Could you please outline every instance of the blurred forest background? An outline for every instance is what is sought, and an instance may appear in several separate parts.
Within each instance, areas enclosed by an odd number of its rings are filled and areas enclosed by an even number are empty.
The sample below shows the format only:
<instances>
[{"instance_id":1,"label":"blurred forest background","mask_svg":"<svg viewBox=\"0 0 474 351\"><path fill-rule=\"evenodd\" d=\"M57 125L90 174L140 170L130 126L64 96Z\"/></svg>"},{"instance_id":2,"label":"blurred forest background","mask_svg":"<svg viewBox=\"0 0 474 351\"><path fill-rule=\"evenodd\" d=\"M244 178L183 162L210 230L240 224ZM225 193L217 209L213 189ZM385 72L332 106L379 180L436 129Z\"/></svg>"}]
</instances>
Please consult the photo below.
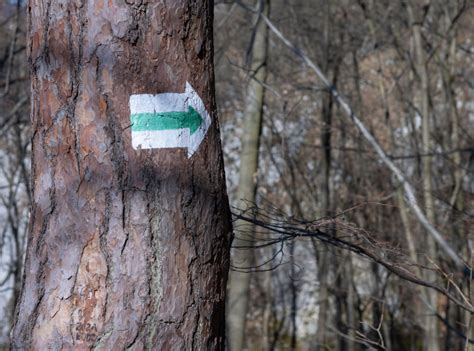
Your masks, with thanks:
<instances>
[{"instance_id":1,"label":"blurred forest background","mask_svg":"<svg viewBox=\"0 0 474 351\"><path fill-rule=\"evenodd\" d=\"M235 288L244 293L244 317L231 323L244 323L243 345L230 349L269 350L474 350L474 291L472 287L474 216L474 0L245 0L239 1L215 1L214 27L216 87L229 195L236 216L233 273L238 283L228 285L231 299ZM30 145L29 92L26 27L26 6L24 1L0 0L0 349L8 344L8 335L22 278L22 269L31 196L29 183ZM337 100L341 95L385 152L386 159L404 174L403 180L390 169L354 122ZM418 202L435 234L419 219L412 201ZM415 199L407 197L406 184L414 189ZM315 66L327 77L326 85L315 72Z\"/></svg>"}]
</instances>

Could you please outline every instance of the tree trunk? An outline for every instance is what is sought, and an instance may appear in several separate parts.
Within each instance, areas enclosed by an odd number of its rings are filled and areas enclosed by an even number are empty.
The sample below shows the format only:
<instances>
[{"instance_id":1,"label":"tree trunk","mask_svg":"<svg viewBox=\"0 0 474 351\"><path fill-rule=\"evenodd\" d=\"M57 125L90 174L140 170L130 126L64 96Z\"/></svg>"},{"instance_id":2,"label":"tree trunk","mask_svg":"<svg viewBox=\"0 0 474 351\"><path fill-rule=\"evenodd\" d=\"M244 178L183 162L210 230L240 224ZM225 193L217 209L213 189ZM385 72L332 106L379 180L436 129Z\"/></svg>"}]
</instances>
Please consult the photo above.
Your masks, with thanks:
<instances>
[{"instance_id":1,"label":"tree trunk","mask_svg":"<svg viewBox=\"0 0 474 351\"><path fill-rule=\"evenodd\" d=\"M258 159L263 110L264 94L264 85L267 73L266 66L267 61L268 29L264 22L257 16L253 16L257 26L251 54L252 54L250 69L252 77L249 83L245 110L244 133L242 139L242 149L240 159L240 170L238 187L236 197L237 207L242 209L255 201L257 183ZM243 350L246 319L248 307L250 279L251 273L235 271L230 271L228 289L229 294L227 322L228 334L228 346L231 351L238 351ZM254 228L247 223L238 221L234 224L239 231L232 245L238 248L234 250L232 258L232 267L248 268L254 265L254 252L250 249L238 249L239 246L252 246ZM268 16L269 10L269 0L259 1L259 10Z\"/></svg>"},{"instance_id":2,"label":"tree trunk","mask_svg":"<svg viewBox=\"0 0 474 351\"><path fill-rule=\"evenodd\" d=\"M228 266L228 244L231 228L214 94L213 51L212 35L213 3L207 0L144 1L118 0L29 0L29 57L32 74L33 159L32 164L33 197L24 281L12 334L13 349L52 350L69 349L130 350L223 350L225 345L224 316L225 290ZM131 122L130 96L136 94L184 93L187 81L194 88L210 115L210 125L201 144L189 159L185 148L164 148L132 147L132 134L137 122Z\"/></svg>"},{"instance_id":3,"label":"tree trunk","mask_svg":"<svg viewBox=\"0 0 474 351\"><path fill-rule=\"evenodd\" d=\"M324 94L322 98L321 127L320 141L322 149L321 166L321 174L318 185L319 189L320 209L320 218L331 215L330 187L331 165L331 133L333 106L333 100L332 96L329 92ZM316 350L323 350L327 349L328 338L327 327L329 319L329 311L330 307L329 292L330 277L329 274L331 266L329 248L323 249L316 247L315 254L317 257L319 288L318 301L319 299L319 308L316 333L315 337L316 341ZM324 25L324 43L325 47L324 54L323 68L326 74L330 74L333 67L330 67L330 53L329 51L331 40L330 2L326 2L325 10L326 14Z\"/></svg>"},{"instance_id":4,"label":"tree trunk","mask_svg":"<svg viewBox=\"0 0 474 351\"><path fill-rule=\"evenodd\" d=\"M413 34L416 74L419 81L418 87L419 91L418 96L419 96L418 111L421 116L422 122L422 152L426 155L431 152L431 144L429 106L429 83L424 51L421 34L421 27L422 23L415 19L414 9L410 5L407 7L409 19ZM423 197L427 219L430 223L435 224L434 201L432 191L432 171L431 173L432 161L431 156L424 156L422 162ZM426 317L425 328L426 332L425 339L425 350L436 351L440 348L438 339L440 335L436 317L428 313ZM436 249L435 242L431 236L427 236L427 241L428 255L434 260L436 257ZM437 293L432 290L426 290L428 303L435 308L437 308ZM436 278L434 273L429 272L425 275L427 280L432 281Z\"/></svg>"}]
</instances>

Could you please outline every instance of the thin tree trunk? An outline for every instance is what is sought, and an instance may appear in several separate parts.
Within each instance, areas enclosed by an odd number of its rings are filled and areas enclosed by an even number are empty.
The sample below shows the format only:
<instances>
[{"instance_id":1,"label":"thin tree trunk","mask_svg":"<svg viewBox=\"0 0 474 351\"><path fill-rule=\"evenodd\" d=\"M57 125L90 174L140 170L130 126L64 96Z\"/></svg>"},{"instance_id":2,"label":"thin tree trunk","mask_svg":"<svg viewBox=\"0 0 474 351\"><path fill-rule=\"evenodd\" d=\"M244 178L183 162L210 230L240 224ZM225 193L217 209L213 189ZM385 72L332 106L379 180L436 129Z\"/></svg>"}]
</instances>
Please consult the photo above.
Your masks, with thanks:
<instances>
[{"instance_id":1,"label":"thin tree trunk","mask_svg":"<svg viewBox=\"0 0 474 351\"><path fill-rule=\"evenodd\" d=\"M295 351L297 346L297 298L298 294L297 287L295 280L296 279L295 262L294 256L295 254L295 246L296 242L292 242L289 248L290 252L289 251L290 257L290 279L291 301L290 315L291 325L291 335L290 350Z\"/></svg>"},{"instance_id":2,"label":"thin tree trunk","mask_svg":"<svg viewBox=\"0 0 474 351\"><path fill-rule=\"evenodd\" d=\"M324 94L322 100L320 141L322 150L321 167L321 173L319 187L320 209L320 217L324 217L330 214L331 203L330 198L331 156L331 135L333 104L333 97L329 92ZM327 326L329 319L329 312L330 304L328 286L330 282L329 271L335 271L335 267L331 263L329 251L320 249L316 253L318 261L319 299L319 309L316 336L316 350L325 350L328 342L327 333ZM326 13L324 25L324 68L324 72L328 75L333 68L330 64L330 50L332 34L331 29L331 8L330 1L326 1L324 9Z\"/></svg>"},{"instance_id":3,"label":"thin tree trunk","mask_svg":"<svg viewBox=\"0 0 474 351\"><path fill-rule=\"evenodd\" d=\"M330 141L331 143L330 133L333 103L331 95L327 94L323 99L323 107L322 112L323 126L321 130L321 143L323 152L323 156L321 160L321 175L319 195L320 199L321 217L328 216L330 212L330 186L331 148ZM328 312L329 308L329 293L328 288L330 277L329 273L331 264L328 250L315 245L318 262L318 271L319 289L318 298L319 302L318 323L316 334L316 350L324 350L328 341L327 338L327 325L329 316Z\"/></svg>"},{"instance_id":4,"label":"thin tree trunk","mask_svg":"<svg viewBox=\"0 0 474 351\"><path fill-rule=\"evenodd\" d=\"M347 302L346 300L347 308L347 320L348 330L347 351L356 351L356 342L355 344L356 336L356 332L357 322L355 316L355 294L356 294L353 283L354 271L352 259L352 254L348 252L347 261L347 271L346 275L347 285Z\"/></svg>"},{"instance_id":5,"label":"thin tree trunk","mask_svg":"<svg viewBox=\"0 0 474 351\"><path fill-rule=\"evenodd\" d=\"M273 292L272 275L272 271L267 271L263 273L263 284L265 291L265 306L263 316L263 345L262 350L267 351L271 351L271 337L272 329L275 323L272 319ZM265 251L268 251L271 255L271 248L269 248Z\"/></svg>"},{"instance_id":6,"label":"thin tree trunk","mask_svg":"<svg viewBox=\"0 0 474 351\"><path fill-rule=\"evenodd\" d=\"M456 57L457 47L456 30L451 30L452 21L450 17L449 4L447 4L445 10L445 32L447 33L446 44L446 61L440 62L441 68L441 75L443 79L445 96L446 115L449 117L449 122L451 125L451 131L449 147L454 150L461 148L460 139L460 129L461 123L456 104L457 102L455 89L453 85L457 62ZM443 220L443 227L449 223L449 219L452 218L452 226L453 236L458 237L462 244L465 237L465 229L462 223L458 223L453 215L457 213L463 213L464 209L463 182L465 171L463 170L461 152L459 151L452 154L452 163L454 167L454 188L449 200L449 208ZM464 316L466 328L466 336L471 340L473 336L473 329L471 325L471 314L464 312ZM460 320L459 315L463 314L459 309L452 307L453 320ZM466 296L470 296L469 283L464 288ZM467 250L464 251L466 260L469 260L469 245L467 245Z\"/></svg>"},{"instance_id":7,"label":"thin tree trunk","mask_svg":"<svg viewBox=\"0 0 474 351\"><path fill-rule=\"evenodd\" d=\"M29 0L29 57L32 75L33 160L32 165L33 197L24 280L12 335L13 349L26 350L94 349L101 350L223 350L225 345L224 312L229 240L231 228L214 94L212 26L214 4L207 0L148 1L94 0ZM190 159L184 148L146 149L132 147L131 116L129 100L132 94L184 93L187 81L194 88L210 115L211 124L202 142Z\"/></svg>"},{"instance_id":8,"label":"thin tree trunk","mask_svg":"<svg viewBox=\"0 0 474 351\"><path fill-rule=\"evenodd\" d=\"M421 35L421 24L415 18L414 9L408 4L408 14L413 33L415 59L416 75L419 80L418 89L419 103L418 111L421 115L422 123L422 151L425 156L422 160L422 166L423 196L426 215L429 222L435 225L434 202L432 192L432 174L431 170L432 164L432 158L428 155L431 151L431 137L429 107L429 87L428 76L424 51ZM426 313L425 328L426 332L425 339L425 350L436 351L440 349L439 340L439 331L437 318L430 313ZM431 259L435 259L437 255L435 242L431 236L427 236L426 240L428 252ZM426 289L428 303L436 309L437 307L437 294L434 290ZM435 278L435 274L429 270L426 274L426 279L432 282Z\"/></svg>"},{"instance_id":9,"label":"thin tree trunk","mask_svg":"<svg viewBox=\"0 0 474 351\"><path fill-rule=\"evenodd\" d=\"M239 181L236 198L237 207L244 209L251 203L255 202L258 166L258 159L265 89L264 85L267 73L268 28L257 14L254 18L257 25L251 55L250 71L252 76L248 87L246 104L244 114L245 118L244 125L244 133L242 139L242 149L240 159L240 168ZM243 349L245 338L245 328L249 299L250 273L231 270L229 275L228 294L228 312L227 317L228 339L228 346L231 351L239 351ZM239 231L234 239L233 244L236 248L233 253L232 260L232 266L238 268L248 268L253 266L255 260L253 250L247 249L238 249L239 246L251 246L254 239L254 228L247 223L236 221L235 226ZM267 16L269 12L269 0L262 1L258 0L259 10Z\"/></svg>"}]
</instances>

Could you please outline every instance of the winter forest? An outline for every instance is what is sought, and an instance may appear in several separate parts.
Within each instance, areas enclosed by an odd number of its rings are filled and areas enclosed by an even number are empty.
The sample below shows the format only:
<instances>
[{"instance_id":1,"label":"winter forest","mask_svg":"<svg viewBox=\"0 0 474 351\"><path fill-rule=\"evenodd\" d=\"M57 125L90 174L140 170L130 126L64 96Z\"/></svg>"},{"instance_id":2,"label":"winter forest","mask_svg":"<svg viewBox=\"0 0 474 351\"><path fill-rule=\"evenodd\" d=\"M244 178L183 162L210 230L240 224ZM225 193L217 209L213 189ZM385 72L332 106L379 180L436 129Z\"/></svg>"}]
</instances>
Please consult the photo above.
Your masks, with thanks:
<instances>
[{"instance_id":1,"label":"winter forest","mask_svg":"<svg viewBox=\"0 0 474 351\"><path fill-rule=\"evenodd\" d=\"M474 350L474 0L0 0L0 350L310 350L327 351L390 350L427 351Z\"/></svg>"}]
</instances>

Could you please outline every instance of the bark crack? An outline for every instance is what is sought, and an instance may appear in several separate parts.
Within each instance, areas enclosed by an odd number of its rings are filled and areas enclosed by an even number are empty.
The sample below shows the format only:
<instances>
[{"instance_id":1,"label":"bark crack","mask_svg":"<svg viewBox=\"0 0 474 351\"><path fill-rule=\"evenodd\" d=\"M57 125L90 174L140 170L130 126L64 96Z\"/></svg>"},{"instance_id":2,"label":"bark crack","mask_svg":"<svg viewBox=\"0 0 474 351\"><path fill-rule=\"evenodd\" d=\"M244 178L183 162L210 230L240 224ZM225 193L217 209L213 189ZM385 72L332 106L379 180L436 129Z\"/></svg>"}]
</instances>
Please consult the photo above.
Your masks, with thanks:
<instances>
[{"instance_id":1,"label":"bark crack","mask_svg":"<svg viewBox=\"0 0 474 351\"><path fill-rule=\"evenodd\" d=\"M110 219L110 214L112 205L111 196L111 190L106 191L105 199L106 207L104 213L104 217L102 223L102 227L99 234L99 245L101 253L105 259L107 270L106 269L105 285L103 288L105 292L105 302L103 307L102 314L103 319L106 318L108 306L110 302L110 296L108 287L113 285L111 281L112 272L113 268L113 264L111 256L107 248L107 239L109 231ZM109 326L104 326L104 329L108 327L110 328L108 332L112 333L114 326L113 325ZM104 336L104 332L102 335L96 339L96 342Z\"/></svg>"}]
</instances>

